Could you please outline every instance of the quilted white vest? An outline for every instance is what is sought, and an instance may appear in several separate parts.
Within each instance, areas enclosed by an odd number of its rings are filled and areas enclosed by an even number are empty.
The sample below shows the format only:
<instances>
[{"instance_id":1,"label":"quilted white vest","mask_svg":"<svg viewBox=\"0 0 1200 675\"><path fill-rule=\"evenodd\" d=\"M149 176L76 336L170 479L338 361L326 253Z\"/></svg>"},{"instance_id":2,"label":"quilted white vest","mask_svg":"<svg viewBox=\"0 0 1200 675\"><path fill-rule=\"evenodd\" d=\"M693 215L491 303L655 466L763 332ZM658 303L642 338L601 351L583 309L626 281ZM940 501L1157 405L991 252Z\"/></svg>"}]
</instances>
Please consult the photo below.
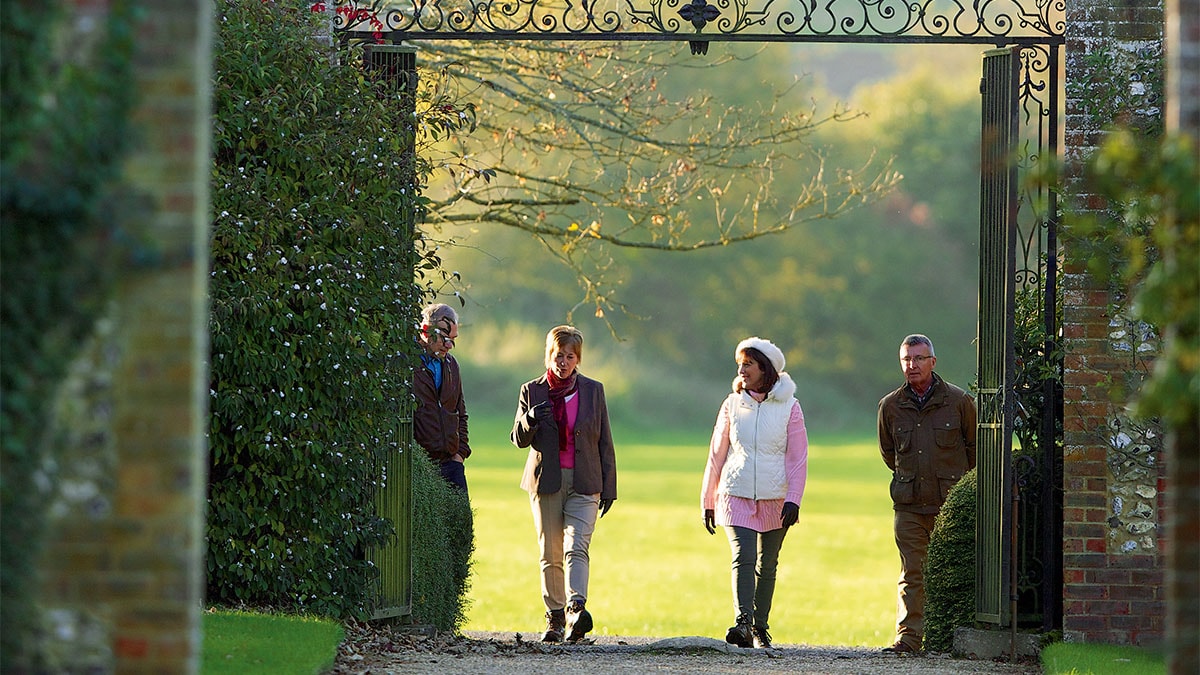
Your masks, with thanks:
<instances>
[{"instance_id":1,"label":"quilted white vest","mask_svg":"<svg viewBox=\"0 0 1200 675\"><path fill-rule=\"evenodd\" d=\"M796 387L789 375L783 372L778 383L760 404L745 392L731 393L725 402L730 414L730 447L722 472L718 492L756 500L786 498L787 482L784 461L787 444L787 427L795 400L794 395Z\"/></svg>"}]
</instances>

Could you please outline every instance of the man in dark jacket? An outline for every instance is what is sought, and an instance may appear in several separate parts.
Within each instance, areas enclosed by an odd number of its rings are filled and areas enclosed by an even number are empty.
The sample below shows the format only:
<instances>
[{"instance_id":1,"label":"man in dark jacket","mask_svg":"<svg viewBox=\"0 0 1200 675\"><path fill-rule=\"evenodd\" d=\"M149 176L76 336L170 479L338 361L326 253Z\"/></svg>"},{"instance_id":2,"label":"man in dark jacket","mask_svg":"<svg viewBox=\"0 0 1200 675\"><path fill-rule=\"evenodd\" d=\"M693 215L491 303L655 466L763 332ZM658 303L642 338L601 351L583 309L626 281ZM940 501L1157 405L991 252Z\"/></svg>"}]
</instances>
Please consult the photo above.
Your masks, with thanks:
<instances>
[{"instance_id":1,"label":"man in dark jacket","mask_svg":"<svg viewBox=\"0 0 1200 675\"><path fill-rule=\"evenodd\" d=\"M431 304L424 308L418 341L424 349L421 359L421 367L414 369L414 393L416 401L413 426L415 441L424 448L447 482L463 490L467 490L463 461L471 454L468 438L467 416L458 362L449 354L458 336L458 316L454 309L444 304Z\"/></svg>"},{"instance_id":2,"label":"man in dark jacket","mask_svg":"<svg viewBox=\"0 0 1200 675\"><path fill-rule=\"evenodd\" d=\"M890 489L894 507L894 531L901 562L898 590L896 642L883 651L899 653L918 653L922 650L925 595L923 569L935 519L951 487L976 464L976 411L973 399L960 388L940 378L934 371L936 358L931 340L924 335L915 334L905 337L898 355L907 382L879 402L877 422L879 445L884 462L893 473Z\"/></svg>"}]
</instances>

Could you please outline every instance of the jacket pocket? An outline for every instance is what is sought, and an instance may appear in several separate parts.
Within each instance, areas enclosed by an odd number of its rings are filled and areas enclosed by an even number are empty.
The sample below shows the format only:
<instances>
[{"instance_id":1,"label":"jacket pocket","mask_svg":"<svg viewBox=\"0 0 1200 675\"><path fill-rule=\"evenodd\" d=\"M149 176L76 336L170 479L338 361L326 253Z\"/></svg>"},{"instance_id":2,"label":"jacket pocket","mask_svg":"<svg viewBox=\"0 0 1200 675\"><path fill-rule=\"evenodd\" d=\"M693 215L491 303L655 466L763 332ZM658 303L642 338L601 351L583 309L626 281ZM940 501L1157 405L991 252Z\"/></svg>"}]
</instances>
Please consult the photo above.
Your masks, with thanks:
<instances>
[{"instance_id":1,"label":"jacket pocket","mask_svg":"<svg viewBox=\"0 0 1200 675\"><path fill-rule=\"evenodd\" d=\"M939 447L952 449L956 447L961 443L962 435L959 425L955 422L944 422L935 428L935 442Z\"/></svg>"},{"instance_id":2,"label":"jacket pocket","mask_svg":"<svg viewBox=\"0 0 1200 675\"><path fill-rule=\"evenodd\" d=\"M913 428L908 426L896 426L893 432L893 438L895 445L894 471L896 476L906 481L912 481L918 472L918 458L913 446Z\"/></svg>"},{"instance_id":3,"label":"jacket pocket","mask_svg":"<svg viewBox=\"0 0 1200 675\"><path fill-rule=\"evenodd\" d=\"M912 504L915 500L915 476L905 476L894 472L890 487L891 498L894 504Z\"/></svg>"},{"instance_id":4,"label":"jacket pocket","mask_svg":"<svg viewBox=\"0 0 1200 675\"><path fill-rule=\"evenodd\" d=\"M950 490L958 483L962 476L962 472L954 472L938 471L937 475L939 491L939 505L944 503Z\"/></svg>"}]
</instances>

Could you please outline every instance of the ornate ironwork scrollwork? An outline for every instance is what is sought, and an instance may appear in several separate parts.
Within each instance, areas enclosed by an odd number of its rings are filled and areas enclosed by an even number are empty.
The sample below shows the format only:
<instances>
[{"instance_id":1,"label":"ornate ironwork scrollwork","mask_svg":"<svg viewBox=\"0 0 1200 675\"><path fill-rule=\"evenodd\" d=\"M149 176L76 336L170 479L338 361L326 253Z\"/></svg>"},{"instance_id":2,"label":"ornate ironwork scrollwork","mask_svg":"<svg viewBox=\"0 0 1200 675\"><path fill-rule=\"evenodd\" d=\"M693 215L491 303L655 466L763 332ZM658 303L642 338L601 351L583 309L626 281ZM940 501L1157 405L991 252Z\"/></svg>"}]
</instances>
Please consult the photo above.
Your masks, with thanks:
<instances>
[{"instance_id":1,"label":"ornate ironwork scrollwork","mask_svg":"<svg viewBox=\"0 0 1200 675\"><path fill-rule=\"evenodd\" d=\"M945 0L695 0L334 0L338 30L360 38L372 36L392 39L449 39L485 36L536 39L696 40L783 41L902 41L1004 43L1061 43L1065 26L1065 0L978 0L972 3Z\"/></svg>"}]
</instances>

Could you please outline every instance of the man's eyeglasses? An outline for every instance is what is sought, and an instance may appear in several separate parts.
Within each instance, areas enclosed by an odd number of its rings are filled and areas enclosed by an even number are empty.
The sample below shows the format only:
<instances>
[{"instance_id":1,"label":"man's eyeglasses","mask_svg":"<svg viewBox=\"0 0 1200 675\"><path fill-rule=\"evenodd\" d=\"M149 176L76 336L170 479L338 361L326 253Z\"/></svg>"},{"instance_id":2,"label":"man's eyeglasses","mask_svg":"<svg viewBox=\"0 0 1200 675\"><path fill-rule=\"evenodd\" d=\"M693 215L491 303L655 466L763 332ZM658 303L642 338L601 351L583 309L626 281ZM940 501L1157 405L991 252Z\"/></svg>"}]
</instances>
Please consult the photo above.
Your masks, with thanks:
<instances>
[{"instance_id":1,"label":"man's eyeglasses","mask_svg":"<svg viewBox=\"0 0 1200 675\"><path fill-rule=\"evenodd\" d=\"M431 330L432 334L429 339L430 342L439 342L448 347L453 347L455 343L456 338L449 335L453 327L452 322L448 318L444 318L437 321L437 325L429 327L425 330Z\"/></svg>"},{"instance_id":2,"label":"man's eyeglasses","mask_svg":"<svg viewBox=\"0 0 1200 675\"><path fill-rule=\"evenodd\" d=\"M456 338L450 337L448 333L441 329L435 328L431 330L432 334L428 340L432 343L439 342L447 346L454 346Z\"/></svg>"},{"instance_id":3,"label":"man's eyeglasses","mask_svg":"<svg viewBox=\"0 0 1200 675\"><path fill-rule=\"evenodd\" d=\"M900 358L900 361L905 364L914 363L919 366L928 360L934 358L933 356L908 356Z\"/></svg>"}]
</instances>

